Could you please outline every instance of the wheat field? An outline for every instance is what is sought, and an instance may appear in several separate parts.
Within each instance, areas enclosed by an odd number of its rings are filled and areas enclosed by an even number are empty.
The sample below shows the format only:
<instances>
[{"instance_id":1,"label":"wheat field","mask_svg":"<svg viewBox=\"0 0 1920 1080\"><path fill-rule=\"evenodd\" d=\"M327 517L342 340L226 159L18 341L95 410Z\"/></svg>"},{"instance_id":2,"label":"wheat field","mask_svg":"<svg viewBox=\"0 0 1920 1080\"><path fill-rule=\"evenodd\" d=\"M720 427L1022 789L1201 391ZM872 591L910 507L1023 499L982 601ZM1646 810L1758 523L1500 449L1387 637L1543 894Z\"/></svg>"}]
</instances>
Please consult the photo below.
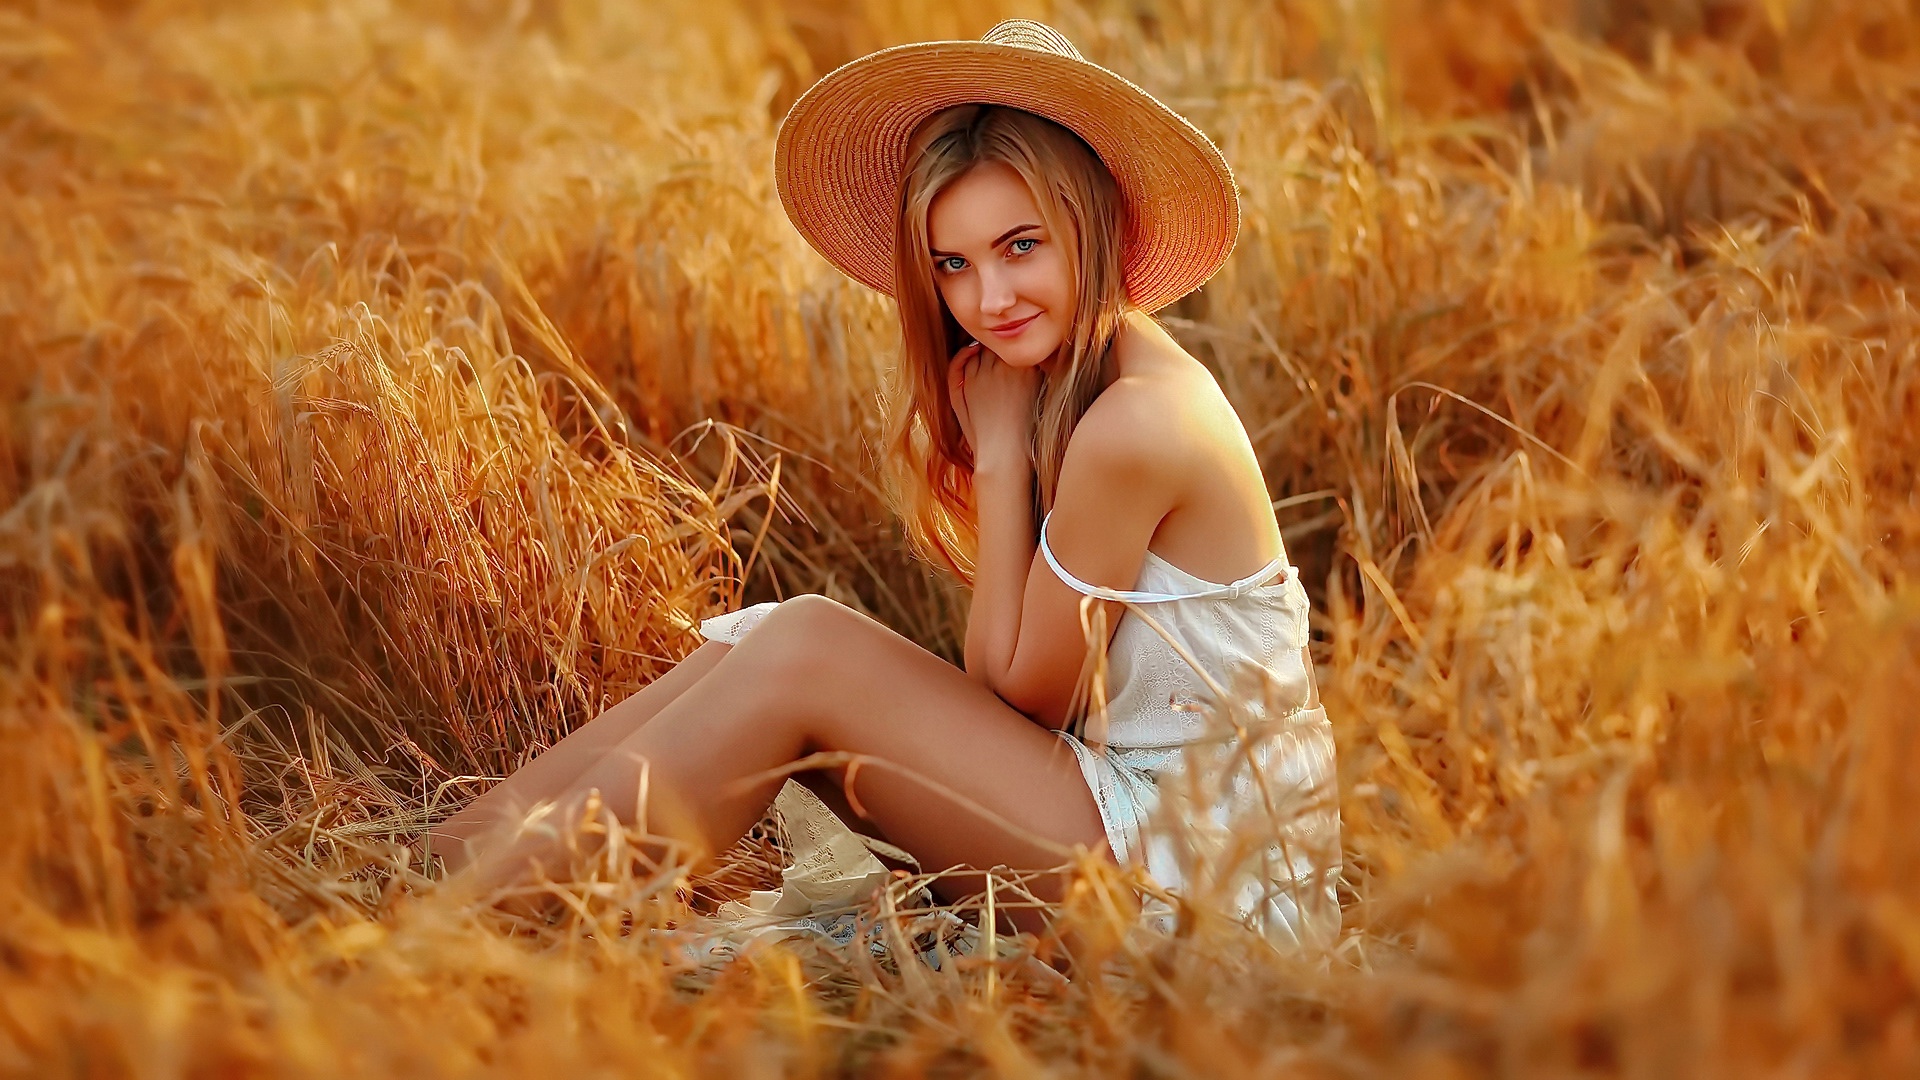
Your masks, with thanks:
<instances>
[{"instance_id":1,"label":"wheat field","mask_svg":"<svg viewBox=\"0 0 1920 1080\"><path fill-rule=\"evenodd\" d=\"M1920 1073L1920 832L1905 807L1920 765L1920 355L1920 7L1909 0L972 0L282 0L29 0L0 6L0 1073L33 1077L1103 1075L1878 1077ZM1237 170L1246 222L1234 259L1208 287L1164 313L1245 418L1315 610L1315 660L1340 747L1344 932L1324 965L1270 953L1213 921L1143 944L1111 917L1112 877L1089 865L1062 918L1077 929L1071 980L1047 979L1013 947L933 968L797 945L691 966L660 930L768 879L779 837L759 833L703 872L614 877L570 894L564 918L520 919L444 890L421 857L421 828L695 648L697 620L749 601L824 591L954 658L966 597L908 557L873 480L874 395L893 349L889 302L841 279L792 232L771 189L771 136L788 102L838 62L904 40L975 36L1006 16L1042 17L1209 131Z\"/></svg>"}]
</instances>

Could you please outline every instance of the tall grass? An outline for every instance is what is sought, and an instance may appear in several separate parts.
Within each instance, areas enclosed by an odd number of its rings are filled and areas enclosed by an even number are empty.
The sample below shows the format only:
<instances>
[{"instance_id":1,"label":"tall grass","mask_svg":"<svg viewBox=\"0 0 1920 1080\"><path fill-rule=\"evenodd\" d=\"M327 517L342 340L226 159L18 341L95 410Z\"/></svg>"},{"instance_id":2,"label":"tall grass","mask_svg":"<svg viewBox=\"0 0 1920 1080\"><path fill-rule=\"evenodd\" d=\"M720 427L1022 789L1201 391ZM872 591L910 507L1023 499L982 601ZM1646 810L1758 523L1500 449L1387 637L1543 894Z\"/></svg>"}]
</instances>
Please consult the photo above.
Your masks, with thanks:
<instances>
[{"instance_id":1,"label":"tall grass","mask_svg":"<svg viewBox=\"0 0 1920 1080\"><path fill-rule=\"evenodd\" d=\"M1167 1074L1894 1075L1920 1068L1920 833L1908 821L1920 675L1920 329L1920 11L1892 0L1734 0L1668 5L1440 0L972 4L422 0L262 4L16 4L0 25L0 1070L33 1075L1098 1072ZM749 600L822 590L953 656L965 600L909 560L874 488L872 396L891 347L886 303L841 280L790 231L769 186L771 135L784 106L821 72L870 48L930 36L972 36L1005 14L1041 15L1215 134L1242 180L1247 229L1227 270L1168 316L1241 409L1316 605L1321 684L1340 742L1347 910L1342 941L1326 968L1269 955L1209 922L1160 943L1124 937L1095 870L1069 901L1084 975L1063 986L1012 960L971 959L936 973L795 947L699 970L631 912L748 888L777 853L755 840L711 878L620 881L553 927L514 922L438 890L418 862L420 828L691 650L697 619Z\"/></svg>"}]
</instances>

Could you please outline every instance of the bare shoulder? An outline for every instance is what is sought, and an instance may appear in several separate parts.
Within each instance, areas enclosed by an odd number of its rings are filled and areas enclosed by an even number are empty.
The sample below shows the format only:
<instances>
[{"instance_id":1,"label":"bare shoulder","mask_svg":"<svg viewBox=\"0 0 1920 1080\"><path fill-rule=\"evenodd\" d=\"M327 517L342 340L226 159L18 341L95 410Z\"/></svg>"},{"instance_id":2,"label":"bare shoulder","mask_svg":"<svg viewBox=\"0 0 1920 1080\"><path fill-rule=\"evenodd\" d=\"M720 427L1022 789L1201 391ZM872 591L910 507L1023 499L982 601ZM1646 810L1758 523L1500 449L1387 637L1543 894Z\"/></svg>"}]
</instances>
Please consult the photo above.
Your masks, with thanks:
<instances>
[{"instance_id":1,"label":"bare shoulder","mask_svg":"<svg viewBox=\"0 0 1920 1080\"><path fill-rule=\"evenodd\" d=\"M1210 455L1223 410L1231 414L1231 407L1211 373L1154 324L1145 320L1131 324L1116 347L1119 375L1091 404L1073 438L1078 441L1082 427L1088 430L1088 443L1099 445L1103 451L1154 459L1167 468Z\"/></svg>"},{"instance_id":2,"label":"bare shoulder","mask_svg":"<svg viewBox=\"0 0 1920 1080\"><path fill-rule=\"evenodd\" d=\"M1127 497L1158 504L1164 510L1183 500L1191 479L1209 457L1205 444L1208 438L1204 406L1193 401L1202 391L1191 384L1189 375L1162 369L1123 374L1099 394L1074 429L1062 465L1062 485L1090 485L1112 492L1119 486Z\"/></svg>"},{"instance_id":3,"label":"bare shoulder","mask_svg":"<svg viewBox=\"0 0 1920 1080\"><path fill-rule=\"evenodd\" d=\"M1156 396L1154 387L1143 380L1123 377L1101 392L1075 427L1066 451L1067 462L1099 473L1120 472L1141 478L1165 476L1180 457L1177 442L1179 425L1170 419L1165 401Z\"/></svg>"},{"instance_id":4,"label":"bare shoulder","mask_svg":"<svg viewBox=\"0 0 1920 1080\"><path fill-rule=\"evenodd\" d=\"M1116 377L1092 403L1069 442L1058 493L1070 504L1097 497L1102 500L1103 533L1138 532L1142 545L1152 542L1160 556L1211 580L1232 580L1269 558L1281 546L1260 465L1241 420L1211 371L1156 325L1143 318L1130 324L1124 352L1116 357Z\"/></svg>"}]
</instances>

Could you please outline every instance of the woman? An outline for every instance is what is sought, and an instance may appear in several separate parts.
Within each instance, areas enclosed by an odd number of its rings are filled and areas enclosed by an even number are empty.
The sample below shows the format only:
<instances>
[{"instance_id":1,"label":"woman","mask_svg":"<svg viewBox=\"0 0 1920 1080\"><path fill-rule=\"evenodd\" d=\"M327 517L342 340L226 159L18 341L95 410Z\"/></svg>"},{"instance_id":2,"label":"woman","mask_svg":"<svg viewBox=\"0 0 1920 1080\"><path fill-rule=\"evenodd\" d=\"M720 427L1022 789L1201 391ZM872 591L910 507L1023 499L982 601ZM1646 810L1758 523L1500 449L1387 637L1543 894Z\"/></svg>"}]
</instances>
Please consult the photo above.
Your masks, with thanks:
<instances>
[{"instance_id":1,"label":"woman","mask_svg":"<svg viewBox=\"0 0 1920 1080\"><path fill-rule=\"evenodd\" d=\"M1251 711L1305 722L1252 748L1230 740L1213 760L1254 761L1317 804L1272 825L1256 871L1235 887L1237 911L1281 939L1326 941L1339 920L1332 898L1331 748L1306 652L1306 598L1284 556L1264 480L1244 429L1211 375L1147 315L1202 284L1224 261L1238 233L1238 200L1224 159L1200 132L1138 87L1085 60L1051 27L1019 20L998 25L979 42L929 42L880 51L831 73L794 105L781 127L775 166L784 207L811 244L853 278L896 297L904 342L888 415L888 487L915 549L972 585L962 671L847 606L810 594L706 620L703 644L665 676L574 732L435 830L454 849L448 863L493 885L563 868L562 846L540 830L484 831L549 801L565 816L597 790L620 821L722 851L759 820L781 784L780 768L823 750L870 763L829 773L862 817L929 867L1057 869L1076 845L1144 865L1168 889L1196 879L1193 852L1150 830L1148 821L1204 732L1196 711L1246 667L1267 676ZM1241 779L1210 811L1216 835L1253 801L1273 812L1273 792ZM1089 716L1082 716L1091 652L1109 658ZM981 889L964 875L942 879L949 897ZM1059 897L1059 875L1039 878L1042 899ZM1079 718L1102 737L1082 739L1064 730Z\"/></svg>"}]
</instances>

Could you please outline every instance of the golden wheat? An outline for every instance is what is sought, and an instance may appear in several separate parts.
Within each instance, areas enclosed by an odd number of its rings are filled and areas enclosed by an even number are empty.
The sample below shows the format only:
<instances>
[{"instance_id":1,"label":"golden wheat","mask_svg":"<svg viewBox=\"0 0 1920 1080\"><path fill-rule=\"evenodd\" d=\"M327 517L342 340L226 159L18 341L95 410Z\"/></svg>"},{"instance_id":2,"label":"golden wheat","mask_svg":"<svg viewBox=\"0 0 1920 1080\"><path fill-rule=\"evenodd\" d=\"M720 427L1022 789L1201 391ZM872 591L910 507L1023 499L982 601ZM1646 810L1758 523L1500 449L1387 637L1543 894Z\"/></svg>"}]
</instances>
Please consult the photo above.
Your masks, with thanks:
<instances>
[{"instance_id":1,"label":"golden wheat","mask_svg":"<svg viewBox=\"0 0 1920 1080\"><path fill-rule=\"evenodd\" d=\"M1149 1075L1893 1075L1920 1070L1920 833L1906 817L1920 750L1907 710L1920 698L1920 119L1920 10L1896 0L1730 0L1672 5L1464 0L1090 0L1034 6L753 0L643 5L590 1L127 2L0 9L0 1071L24 1075L1098 1073ZM707 877L611 875L575 892L561 921L519 920L438 890L418 862L421 827L692 649L697 618L752 599L825 591L954 656L965 602L906 556L872 483L873 394L890 350L889 308L828 270L787 226L770 188L771 135L784 106L821 72L872 47L977 33L1010 14L1044 17L1218 136L1243 185L1246 231L1227 270L1167 316L1245 416L1316 609L1322 688L1340 740L1347 926L1325 968L1260 952L1243 932L1202 920L1157 943L1125 935L1112 875L1090 864L1069 903L1076 977L1061 985L1007 952L928 969L795 945L710 970L684 960L674 916L764 881L779 847L758 834Z\"/></svg>"}]
</instances>

